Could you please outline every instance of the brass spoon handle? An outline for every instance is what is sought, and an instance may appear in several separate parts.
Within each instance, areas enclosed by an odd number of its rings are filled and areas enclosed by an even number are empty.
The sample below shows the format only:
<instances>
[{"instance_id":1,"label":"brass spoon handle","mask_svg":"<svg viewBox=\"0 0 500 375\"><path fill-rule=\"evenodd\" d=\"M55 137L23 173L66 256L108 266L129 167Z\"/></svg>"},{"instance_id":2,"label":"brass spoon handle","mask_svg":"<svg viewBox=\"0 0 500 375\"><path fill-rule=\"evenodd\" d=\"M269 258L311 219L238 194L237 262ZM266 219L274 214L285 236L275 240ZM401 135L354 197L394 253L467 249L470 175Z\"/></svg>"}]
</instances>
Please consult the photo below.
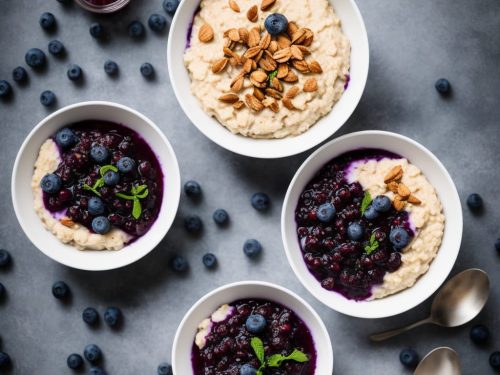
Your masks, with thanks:
<instances>
[{"instance_id":1,"label":"brass spoon handle","mask_svg":"<svg viewBox=\"0 0 500 375\"><path fill-rule=\"evenodd\" d=\"M431 318L432 317L430 317L426 319L415 323L408 326L397 329L392 330L381 333L375 334L369 336L370 340L378 342L381 341L391 338L405 332L422 325L431 323L433 322Z\"/></svg>"}]
</instances>

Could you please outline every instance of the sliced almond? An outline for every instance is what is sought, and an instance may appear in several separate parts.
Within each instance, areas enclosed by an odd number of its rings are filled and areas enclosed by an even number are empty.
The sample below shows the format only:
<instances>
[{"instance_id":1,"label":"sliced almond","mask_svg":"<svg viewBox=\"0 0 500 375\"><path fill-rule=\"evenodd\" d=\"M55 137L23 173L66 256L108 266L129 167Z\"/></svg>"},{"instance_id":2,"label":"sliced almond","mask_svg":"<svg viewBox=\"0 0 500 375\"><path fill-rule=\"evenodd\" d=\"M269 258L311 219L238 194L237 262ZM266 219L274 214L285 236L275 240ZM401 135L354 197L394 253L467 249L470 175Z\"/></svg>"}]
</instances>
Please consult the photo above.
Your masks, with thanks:
<instances>
[{"instance_id":1,"label":"sliced almond","mask_svg":"<svg viewBox=\"0 0 500 375\"><path fill-rule=\"evenodd\" d=\"M254 80L259 83L265 83L268 77L266 73L260 70L255 70L257 71L252 72L250 76L250 78Z\"/></svg>"},{"instance_id":2,"label":"sliced almond","mask_svg":"<svg viewBox=\"0 0 500 375\"><path fill-rule=\"evenodd\" d=\"M282 49L292 46L291 45L291 41L288 36L283 34L279 34L277 37L277 42L281 50Z\"/></svg>"},{"instance_id":3,"label":"sliced almond","mask_svg":"<svg viewBox=\"0 0 500 375\"><path fill-rule=\"evenodd\" d=\"M265 91L267 95L271 97L276 99L281 100L283 96L282 95L279 91L273 88L267 88Z\"/></svg>"},{"instance_id":4,"label":"sliced almond","mask_svg":"<svg viewBox=\"0 0 500 375\"><path fill-rule=\"evenodd\" d=\"M243 56L248 59L251 59L257 56L261 51L261 49L259 45L252 47L245 52Z\"/></svg>"},{"instance_id":5,"label":"sliced almond","mask_svg":"<svg viewBox=\"0 0 500 375\"><path fill-rule=\"evenodd\" d=\"M310 71L314 73L319 74L323 73L323 70L320 64L315 60L313 60L308 64L309 66Z\"/></svg>"},{"instance_id":6,"label":"sliced almond","mask_svg":"<svg viewBox=\"0 0 500 375\"><path fill-rule=\"evenodd\" d=\"M401 201L401 197L397 196L396 196L393 201L393 205L395 209L399 212L399 211L403 210L403 209L405 205L405 203L402 199Z\"/></svg>"},{"instance_id":7,"label":"sliced almond","mask_svg":"<svg viewBox=\"0 0 500 375\"><path fill-rule=\"evenodd\" d=\"M247 43L250 48L254 47L259 45L260 41L261 38L259 29L257 28L253 28L249 33L248 43Z\"/></svg>"},{"instance_id":8,"label":"sliced almond","mask_svg":"<svg viewBox=\"0 0 500 375\"><path fill-rule=\"evenodd\" d=\"M265 95L263 91L258 88L254 88L253 92L253 96L254 96L261 101L263 101L265 99Z\"/></svg>"},{"instance_id":9,"label":"sliced almond","mask_svg":"<svg viewBox=\"0 0 500 375\"><path fill-rule=\"evenodd\" d=\"M300 49L304 57L305 56L310 55L311 53L308 47L307 47L303 45L296 45L296 47Z\"/></svg>"},{"instance_id":10,"label":"sliced almond","mask_svg":"<svg viewBox=\"0 0 500 375\"><path fill-rule=\"evenodd\" d=\"M243 88L244 82L244 76L240 74L235 78L231 84L231 91L235 93L239 93Z\"/></svg>"},{"instance_id":11,"label":"sliced almond","mask_svg":"<svg viewBox=\"0 0 500 375\"><path fill-rule=\"evenodd\" d=\"M262 57L264 53L265 52L261 49L260 51L254 59L256 63L258 63Z\"/></svg>"},{"instance_id":12,"label":"sliced almond","mask_svg":"<svg viewBox=\"0 0 500 375\"><path fill-rule=\"evenodd\" d=\"M268 48L268 51L272 54L273 54L279 50L279 46L277 41L273 40L270 44Z\"/></svg>"},{"instance_id":13,"label":"sliced almond","mask_svg":"<svg viewBox=\"0 0 500 375\"><path fill-rule=\"evenodd\" d=\"M288 75L289 69L288 65L283 63L281 64L279 64L277 76L275 76L279 79L282 79L286 77Z\"/></svg>"},{"instance_id":14,"label":"sliced almond","mask_svg":"<svg viewBox=\"0 0 500 375\"><path fill-rule=\"evenodd\" d=\"M229 30L228 31L228 35L227 35L231 40L235 42L239 42L240 40L240 35L238 30L234 28Z\"/></svg>"},{"instance_id":15,"label":"sliced almond","mask_svg":"<svg viewBox=\"0 0 500 375\"><path fill-rule=\"evenodd\" d=\"M302 28L300 29L298 29L292 36L292 44L300 44L305 40L306 36L306 29Z\"/></svg>"},{"instance_id":16,"label":"sliced almond","mask_svg":"<svg viewBox=\"0 0 500 375\"><path fill-rule=\"evenodd\" d=\"M283 101L283 104L287 109L292 110L297 109L294 105L291 99L289 98L283 98L282 103Z\"/></svg>"},{"instance_id":17,"label":"sliced almond","mask_svg":"<svg viewBox=\"0 0 500 375\"><path fill-rule=\"evenodd\" d=\"M252 95L247 94L246 96L245 94L245 102L248 107L254 111L256 111L258 112L263 110L264 109L264 105L258 99Z\"/></svg>"},{"instance_id":18,"label":"sliced almond","mask_svg":"<svg viewBox=\"0 0 500 375\"><path fill-rule=\"evenodd\" d=\"M60 219L60 222L62 225L67 227L70 228L74 227L75 224L72 219L71 219L67 217L64 217Z\"/></svg>"},{"instance_id":19,"label":"sliced almond","mask_svg":"<svg viewBox=\"0 0 500 375\"><path fill-rule=\"evenodd\" d=\"M278 78L276 77L275 77L271 80L271 84L272 88L273 88L279 91L279 92L283 92L284 88L282 84Z\"/></svg>"},{"instance_id":20,"label":"sliced almond","mask_svg":"<svg viewBox=\"0 0 500 375\"><path fill-rule=\"evenodd\" d=\"M260 9L263 11L267 11L269 9L275 4L276 0L263 0L261 4L261 5Z\"/></svg>"},{"instance_id":21,"label":"sliced almond","mask_svg":"<svg viewBox=\"0 0 500 375\"><path fill-rule=\"evenodd\" d=\"M240 8L238 4L235 0L229 0L228 2L231 9L236 12L238 13L240 12Z\"/></svg>"},{"instance_id":22,"label":"sliced almond","mask_svg":"<svg viewBox=\"0 0 500 375\"><path fill-rule=\"evenodd\" d=\"M250 73L253 69L253 60L251 59L247 59L244 64L243 66L243 70L247 73Z\"/></svg>"},{"instance_id":23,"label":"sliced almond","mask_svg":"<svg viewBox=\"0 0 500 375\"><path fill-rule=\"evenodd\" d=\"M398 193L398 188L399 184L395 181L392 181L387 184L387 188L392 192L396 194Z\"/></svg>"},{"instance_id":24,"label":"sliced almond","mask_svg":"<svg viewBox=\"0 0 500 375\"><path fill-rule=\"evenodd\" d=\"M249 21L254 23L258 21L258 7L257 5L253 5L247 12L247 17Z\"/></svg>"},{"instance_id":25,"label":"sliced almond","mask_svg":"<svg viewBox=\"0 0 500 375\"><path fill-rule=\"evenodd\" d=\"M295 69L304 74L310 73L311 71L307 62L303 60L292 60L292 64Z\"/></svg>"},{"instance_id":26,"label":"sliced almond","mask_svg":"<svg viewBox=\"0 0 500 375\"><path fill-rule=\"evenodd\" d=\"M265 89L267 85L266 82L259 82L254 79L255 78L250 77L250 81L254 87Z\"/></svg>"},{"instance_id":27,"label":"sliced almond","mask_svg":"<svg viewBox=\"0 0 500 375\"><path fill-rule=\"evenodd\" d=\"M266 71L270 72L276 70L278 66L277 62L272 58L272 56L269 51L265 50L264 53L263 57L259 62L259 66Z\"/></svg>"},{"instance_id":28,"label":"sliced almond","mask_svg":"<svg viewBox=\"0 0 500 375\"><path fill-rule=\"evenodd\" d=\"M234 51L227 47L223 47L225 48L223 50L225 55L230 56L235 59L236 62L238 66L238 64L242 64L241 57Z\"/></svg>"},{"instance_id":29,"label":"sliced almond","mask_svg":"<svg viewBox=\"0 0 500 375\"><path fill-rule=\"evenodd\" d=\"M391 169L385 177L383 181L387 184L392 181L396 181L401 179L403 175L402 165L396 165Z\"/></svg>"},{"instance_id":30,"label":"sliced almond","mask_svg":"<svg viewBox=\"0 0 500 375\"><path fill-rule=\"evenodd\" d=\"M289 61L291 59L292 55L290 47L289 47L280 50L273 54L273 58L276 62L281 63L285 63Z\"/></svg>"},{"instance_id":31,"label":"sliced almond","mask_svg":"<svg viewBox=\"0 0 500 375\"><path fill-rule=\"evenodd\" d=\"M411 193L410 189L404 184L402 183L401 182L398 186L398 195L404 200L408 199L410 197Z\"/></svg>"},{"instance_id":32,"label":"sliced almond","mask_svg":"<svg viewBox=\"0 0 500 375\"><path fill-rule=\"evenodd\" d=\"M304 92L314 92L318 90L318 86L317 81L315 78L308 78L304 84L304 89L303 87Z\"/></svg>"},{"instance_id":33,"label":"sliced almond","mask_svg":"<svg viewBox=\"0 0 500 375\"><path fill-rule=\"evenodd\" d=\"M238 29L239 37L240 41L242 41L246 44L248 43L249 33L247 29L245 28L240 28Z\"/></svg>"},{"instance_id":34,"label":"sliced almond","mask_svg":"<svg viewBox=\"0 0 500 375\"><path fill-rule=\"evenodd\" d=\"M303 60L304 58L304 56L300 48L296 45L292 45L290 48L292 54L292 58L296 59L297 60Z\"/></svg>"},{"instance_id":35,"label":"sliced almond","mask_svg":"<svg viewBox=\"0 0 500 375\"><path fill-rule=\"evenodd\" d=\"M408 202L415 205L420 205L422 203L420 199L419 199L415 196L414 195L410 195L409 199L408 197Z\"/></svg>"},{"instance_id":36,"label":"sliced almond","mask_svg":"<svg viewBox=\"0 0 500 375\"><path fill-rule=\"evenodd\" d=\"M239 65L239 61L233 57L229 58L229 64L234 68L238 66Z\"/></svg>"},{"instance_id":37,"label":"sliced almond","mask_svg":"<svg viewBox=\"0 0 500 375\"><path fill-rule=\"evenodd\" d=\"M239 96L233 93L228 93L219 97L218 100L223 102L232 104L238 102L239 100Z\"/></svg>"},{"instance_id":38,"label":"sliced almond","mask_svg":"<svg viewBox=\"0 0 500 375\"><path fill-rule=\"evenodd\" d=\"M313 42L314 38L314 34L312 31L312 30L306 28L306 30L305 39L300 43L298 44L302 44L305 46L310 46Z\"/></svg>"},{"instance_id":39,"label":"sliced almond","mask_svg":"<svg viewBox=\"0 0 500 375\"><path fill-rule=\"evenodd\" d=\"M267 108L268 108L274 112L277 113L279 112L279 104L276 99L267 97L262 102L262 104Z\"/></svg>"},{"instance_id":40,"label":"sliced almond","mask_svg":"<svg viewBox=\"0 0 500 375\"><path fill-rule=\"evenodd\" d=\"M300 88L297 86L293 86L285 93L284 98L292 99L296 97L300 91Z\"/></svg>"},{"instance_id":41,"label":"sliced almond","mask_svg":"<svg viewBox=\"0 0 500 375\"><path fill-rule=\"evenodd\" d=\"M299 78L295 72L291 70L290 69L286 77L283 78L284 81L288 83L293 83L297 82Z\"/></svg>"},{"instance_id":42,"label":"sliced almond","mask_svg":"<svg viewBox=\"0 0 500 375\"><path fill-rule=\"evenodd\" d=\"M238 101L233 104L233 108L237 110L239 110L243 108L245 104L243 101Z\"/></svg>"},{"instance_id":43,"label":"sliced almond","mask_svg":"<svg viewBox=\"0 0 500 375\"><path fill-rule=\"evenodd\" d=\"M222 58L218 60L214 62L214 63L212 66L212 72L215 74L222 72L226 67L228 62L228 59L226 58Z\"/></svg>"},{"instance_id":44,"label":"sliced almond","mask_svg":"<svg viewBox=\"0 0 500 375\"><path fill-rule=\"evenodd\" d=\"M270 34L267 32L266 32L261 40L259 44L263 50L264 50L268 49L272 39Z\"/></svg>"},{"instance_id":45,"label":"sliced almond","mask_svg":"<svg viewBox=\"0 0 500 375\"><path fill-rule=\"evenodd\" d=\"M288 23L287 34L291 37L293 36L295 32L299 29L296 23L292 21Z\"/></svg>"},{"instance_id":46,"label":"sliced almond","mask_svg":"<svg viewBox=\"0 0 500 375\"><path fill-rule=\"evenodd\" d=\"M199 40L204 43L208 43L214 39L214 32L212 28L209 24L205 23L200 27L198 35Z\"/></svg>"}]
</instances>

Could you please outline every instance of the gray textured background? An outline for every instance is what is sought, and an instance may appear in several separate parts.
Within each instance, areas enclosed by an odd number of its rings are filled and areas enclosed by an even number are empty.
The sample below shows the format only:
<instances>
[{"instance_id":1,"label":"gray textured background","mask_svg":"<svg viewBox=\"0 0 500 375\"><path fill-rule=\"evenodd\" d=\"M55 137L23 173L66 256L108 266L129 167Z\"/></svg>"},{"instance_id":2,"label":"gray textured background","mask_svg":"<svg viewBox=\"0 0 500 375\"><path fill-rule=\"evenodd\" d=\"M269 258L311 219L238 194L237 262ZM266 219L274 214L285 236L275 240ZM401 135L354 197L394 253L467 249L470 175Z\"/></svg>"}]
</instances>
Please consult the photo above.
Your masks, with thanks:
<instances>
[{"instance_id":1,"label":"gray textured background","mask_svg":"<svg viewBox=\"0 0 500 375\"><path fill-rule=\"evenodd\" d=\"M148 31L144 41L132 42L124 31L128 22L136 18L146 22L151 12L163 13L160 0L133 0L127 10L116 15L100 17L84 12L75 6L63 7L54 0L0 0L0 79L10 78L11 70L19 64L24 65L24 54L31 47L47 48L48 41L55 37L64 42L70 54L63 61L50 57L48 71L40 75L29 70L30 82L26 87L13 86L16 93L10 102L0 104L0 192L0 246L10 250L14 258L13 268L0 272L0 281L7 287L8 295L0 304L0 323L1 349L10 353L14 361L14 373L48 375L70 373L65 364L68 353L81 352L87 343L100 344L105 356L104 365L110 374L154 374L159 361L169 360L174 331L187 309L206 292L228 282L247 279L262 279L285 285L304 296L321 314L332 335L336 374L396 374L405 373L398 361L398 352L405 346L415 347L422 355L437 346L450 345L459 351L466 374L492 374L488 364L489 352L500 349L500 333L494 334L492 345L484 349L475 349L468 339L469 326L451 330L427 327L383 344L370 344L366 338L368 333L410 322L426 315L430 301L402 316L376 321L360 320L341 315L317 303L297 281L286 261L280 238L279 217L283 197L290 179L308 153L278 161L253 160L230 153L213 144L193 127L178 107L169 83L165 64L167 32L160 37ZM35 249L22 232L15 218L10 197L10 175L15 156L24 138L33 127L50 112L39 104L39 94L46 89L54 90L58 98L57 107L91 99L116 101L137 109L157 123L172 142L179 159L183 180L195 178L204 186L204 199L198 206L183 197L177 221L163 243L151 254L135 264L120 270L102 273L80 272L57 264ZM366 22L371 46L371 68L366 91L357 110L340 133L369 129L391 130L412 137L432 150L445 164L455 181L463 201L469 192L477 191L484 196L487 208L482 216L475 217L465 208L464 240L454 273L469 267L480 267L489 272L494 286L490 301L477 321L487 323L492 328L499 327L500 293L498 288L500 260L492 245L499 234L500 213L495 207L499 190L499 166L500 4L497 0L379 0L358 0L359 5ZM88 329L80 319L81 311L88 306L94 306L102 312L109 305L121 306L126 317L124 327L116 333L101 325L98 329ZM193 213L200 214L207 227L201 239L190 238L183 231L181 217ZM257 237L266 248L260 263L250 263L241 252L242 243L249 237ZM273 207L269 214L260 215L248 205L251 193L262 190L272 195ZM175 251L189 258L192 270L184 278L171 274L166 261ZM61 278L72 287L73 297L71 304L61 304L51 296L51 284ZM41 11L51 11L56 15L59 27L54 35L43 32L37 24ZM89 22L97 19L103 22L110 35L108 42L98 43L88 35ZM232 225L224 230L217 229L210 219L214 208L225 207L232 217ZM453 85L454 95L445 101L433 89L434 80L442 76L449 78ZM78 87L66 78L66 67L71 62L80 64L85 72L85 83ZM201 263L201 255L209 249L218 255L221 267L215 272L206 272ZM101 66L108 57L117 60L122 71L118 79L108 79ZM153 63L158 71L156 80L148 83L139 75L139 65L147 60Z\"/></svg>"}]
</instances>

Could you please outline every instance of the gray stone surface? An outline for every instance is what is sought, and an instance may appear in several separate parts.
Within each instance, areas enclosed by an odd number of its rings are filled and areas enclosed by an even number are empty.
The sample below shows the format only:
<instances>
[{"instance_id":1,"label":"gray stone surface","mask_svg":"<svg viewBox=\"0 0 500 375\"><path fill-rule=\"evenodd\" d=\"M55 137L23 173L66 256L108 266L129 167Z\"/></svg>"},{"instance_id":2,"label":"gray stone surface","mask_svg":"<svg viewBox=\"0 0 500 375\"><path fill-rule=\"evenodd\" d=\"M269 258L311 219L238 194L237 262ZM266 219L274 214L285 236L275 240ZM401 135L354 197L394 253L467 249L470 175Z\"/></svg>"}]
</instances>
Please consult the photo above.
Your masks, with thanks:
<instances>
[{"instance_id":1,"label":"gray stone surface","mask_svg":"<svg viewBox=\"0 0 500 375\"><path fill-rule=\"evenodd\" d=\"M81 351L87 343L96 343L104 350L104 367L112 374L154 374L159 361L169 360L174 332L185 312L197 299L213 288L236 280L261 279L285 285L304 296L322 316L331 333L337 374L405 374L397 359L401 347L412 346L423 355L436 346L449 345L460 352L465 374L492 374L488 364L489 352L500 349L500 333L494 332L493 344L483 349L474 348L468 338L468 326L451 330L427 327L382 344L371 344L365 337L369 333L411 322L426 315L430 302L400 316L376 321L353 319L330 310L313 299L296 280L286 261L280 238L279 219L282 200L290 179L308 153L282 160L271 161L253 160L230 153L213 144L192 126L178 106L170 86L166 66L166 34L159 36L149 31L144 41L132 42L124 31L129 20L139 19L145 22L152 12L163 13L160 0L133 0L128 10L113 16L94 16L74 6L63 7L54 0L0 0L0 79L9 78L14 67L24 64L24 54L31 47L47 48L48 42L55 37L63 41L69 52L63 61L50 57L48 72L39 74L29 70L30 82L25 88L14 84L14 100L0 104L0 192L0 246L10 250L14 258L13 268L0 272L0 280L8 290L7 298L0 303L0 323L1 349L10 353L14 361L14 373L48 375L70 373L65 364L67 355ZM179 159L183 180L195 178L204 186L204 200L196 206L183 196L178 217L172 230L156 250L139 262L123 269L102 273L81 272L57 264L35 249L22 232L15 218L10 197L10 175L16 153L26 135L49 112L39 104L39 94L46 89L55 90L59 107L90 99L112 100L136 108L156 122L171 140ZM386 129L412 137L432 150L447 167L456 183L463 201L469 192L477 191L484 196L487 207L483 215L475 217L464 207L464 240L454 273L469 267L480 267L489 272L493 282L493 291L487 307L476 321L486 323L493 329L499 327L500 293L498 288L500 260L493 247L494 239L499 236L500 213L496 208L499 190L500 140L499 124L500 50L500 3L495 0L460 0L380 1L358 0L366 23L371 46L371 69L365 94L356 112L342 129L341 134L364 129ZM121 306L126 317L124 327L115 333L103 326L95 330L86 328L80 317L84 307L95 306L101 313L109 305ZM199 214L205 221L206 231L200 239L189 238L182 229L182 216L192 213ZM243 255L241 249L244 239L255 237L262 241L266 252L259 263L250 263ZM269 214L261 215L250 208L249 199L252 193L263 190L272 195L273 207ZM174 275L167 269L167 260L174 253L182 253L190 260L191 270L184 278ZM73 289L72 303L65 305L52 298L50 290L53 281L64 279ZM91 20L101 20L111 36L106 43L97 43L87 34ZM54 35L43 32L37 24L42 10L56 14L59 28ZM211 213L218 207L227 208L232 218L232 225L226 230L218 230L211 220ZM68 63L79 63L85 72L85 83L77 87L65 77ZM453 96L446 100L438 96L433 87L434 81L442 76L449 78L453 86ZM201 263L201 254L210 250L219 256L220 266L216 272L206 272ZM121 68L120 78L113 80L104 75L102 66L107 57L116 60ZM146 61L154 63L157 73L156 81L147 82L139 75L139 65Z\"/></svg>"}]
</instances>

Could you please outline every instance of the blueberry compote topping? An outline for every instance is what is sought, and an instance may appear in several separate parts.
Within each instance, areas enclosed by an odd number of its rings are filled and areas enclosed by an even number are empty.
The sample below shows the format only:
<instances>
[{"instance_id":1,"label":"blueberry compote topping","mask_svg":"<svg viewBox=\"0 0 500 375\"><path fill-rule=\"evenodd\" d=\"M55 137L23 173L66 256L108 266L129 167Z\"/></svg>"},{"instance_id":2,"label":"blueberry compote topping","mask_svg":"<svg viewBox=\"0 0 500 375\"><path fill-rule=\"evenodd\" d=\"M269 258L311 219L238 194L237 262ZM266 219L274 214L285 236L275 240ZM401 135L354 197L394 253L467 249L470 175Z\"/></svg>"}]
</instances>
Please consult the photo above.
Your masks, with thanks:
<instances>
[{"instance_id":1,"label":"blueberry compote topping","mask_svg":"<svg viewBox=\"0 0 500 375\"><path fill-rule=\"evenodd\" d=\"M42 186L44 193L44 201L46 209L53 213L63 213L75 222L83 225L93 232L103 234L113 227L119 228L135 238L145 234L157 218L163 198L163 176L158 160L149 146L137 133L130 129L114 123L98 121L86 121L74 124L58 132L54 139L58 146L62 160L55 172L53 180L61 179L61 186L55 192Z\"/></svg>"},{"instance_id":2,"label":"blueberry compote topping","mask_svg":"<svg viewBox=\"0 0 500 375\"><path fill-rule=\"evenodd\" d=\"M311 334L308 328L300 318L291 310L277 303L261 300L240 300L229 305L235 307L234 313L221 322L213 323L211 330L206 339L206 344L201 350L194 343L192 351L192 360L194 375L239 375L253 369L259 369L261 365L250 342L258 338L263 343L265 359L267 359L276 354L286 356L290 355L294 350L298 350L305 354L308 360L303 362L290 361L283 361L279 367L267 367L262 369L263 375L314 375L316 364L316 352ZM248 330L248 326L256 333L252 333ZM265 322L261 321L263 316Z\"/></svg>"},{"instance_id":3,"label":"blueberry compote topping","mask_svg":"<svg viewBox=\"0 0 500 375\"><path fill-rule=\"evenodd\" d=\"M349 299L362 300L371 297L373 286L382 283L386 273L398 270L401 265L401 246L394 246L410 241L414 235L409 222L409 217L406 211L397 212L392 206L387 207L382 199L374 200L362 215L362 201L367 196L359 182L348 183L347 174L353 163L372 159L379 160L384 158L397 159L402 157L383 150L375 149L361 149L346 153L332 160L322 168L308 184L300 196L295 214L298 236L304 260L309 270L325 289L340 293ZM326 211L325 206L334 206Z\"/></svg>"}]
</instances>

